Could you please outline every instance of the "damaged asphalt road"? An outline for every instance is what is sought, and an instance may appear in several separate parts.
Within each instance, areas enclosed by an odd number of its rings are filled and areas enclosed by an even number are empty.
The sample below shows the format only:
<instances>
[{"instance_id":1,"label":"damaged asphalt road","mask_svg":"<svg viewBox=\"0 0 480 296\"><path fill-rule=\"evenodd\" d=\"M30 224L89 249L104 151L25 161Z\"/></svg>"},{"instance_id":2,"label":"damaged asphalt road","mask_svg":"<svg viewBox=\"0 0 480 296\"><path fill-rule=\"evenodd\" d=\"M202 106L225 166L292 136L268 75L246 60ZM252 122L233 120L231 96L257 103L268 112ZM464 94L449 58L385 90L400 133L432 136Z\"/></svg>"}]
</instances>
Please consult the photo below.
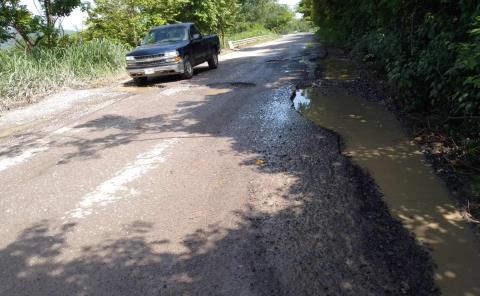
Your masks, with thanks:
<instances>
[{"instance_id":1,"label":"damaged asphalt road","mask_svg":"<svg viewBox=\"0 0 480 296\"><path fill-rule=\"evenodd\" d=\"M12 122L22 115L6 115L0 123L0 183L0 211L2 216L0 250L0 295L434 295L438 293L432 281L432 265L426 251L417 245L400 223L391 217L373 181L340 154L338 136L305 120L292 107L291 95L296 85L308 79L308 57L315 54L307 45L314 36L300 34L222 55L219 70L207 71L201 66L191 81L152 81L145 89L127 85L110 89L112 95L106 98L96 95L87 102L75 102L67 109L41 117L47 119L25 129L12 129Z\"/></svg>"}]
</instances>

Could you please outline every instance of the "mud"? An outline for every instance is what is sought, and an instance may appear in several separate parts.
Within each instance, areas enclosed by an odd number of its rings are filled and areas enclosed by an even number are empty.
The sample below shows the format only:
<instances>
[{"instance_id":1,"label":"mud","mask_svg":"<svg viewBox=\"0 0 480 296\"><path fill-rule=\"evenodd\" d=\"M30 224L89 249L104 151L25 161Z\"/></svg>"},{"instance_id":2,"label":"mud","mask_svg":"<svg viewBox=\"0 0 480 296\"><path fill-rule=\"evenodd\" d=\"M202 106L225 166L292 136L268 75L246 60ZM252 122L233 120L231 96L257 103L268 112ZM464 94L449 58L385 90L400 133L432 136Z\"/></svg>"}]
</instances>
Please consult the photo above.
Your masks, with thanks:
<instances>
[{"instance_id":1,"label":"mud","mask_svg":"<svg viewBox=\"0 0 480 296\"><path fill-rule=\"evenodd\" d=\"M281 295L437 295L438 291L433 284L432 266L426 249L419 246L402 225L392 217L373 180L347 158L341 155L338 135L301 118L299 114L289 111L291 103L288 88L284 93L268 100L270 107L263 107L264 116L258 123L260 129L264 130L254 145L258 147L263 164L258 170L275 175L288 174L288 179L280 179L282 190L270 191L272 181L268 178L258 178L252 185L251 201L256 210L251 217L257 246L265 246L257 251L260 257L267 259L267 264L280 286ZM255 270L265 268L254 263ZM276 125L283 125L284 129L278 129Z\"/></svg>"},{"instance_id":2,"label":"mud","mask_svg":"<svg viewBox=\"0 0 480 296\"><path fill-rule=\"evenodd\" d=\"M382 105L351 94L352 90L340 88L343 82L359 79L354 66L346 59L329 59L320 62L323 75L316 88L297 91L293 101L294 108L306 117L320 126L333 130L341 135L345 145L344 152L372 175L392 213L415 237L418 242L430 250L431 255L437 267L434 275L436 283L444 295L480 295L479 277L480 271L480 259L477 242L468 224L449 198L448 191L432 171L418 147L410 141L394 116Z\"/></svg>"},{"instance_id":3,"label":"mud","mask_svg":"<svg viewBox=\"0 0 480 296\"><path fill-rule=\"evenodd\" d=\"M329 58L331 59L320 60L319 63L324 69L323 74L324 78L328 80L345 81L352 81L358 78L358 75L353 64L349 60L345 58Z\"/></svg>"}]
</instances>

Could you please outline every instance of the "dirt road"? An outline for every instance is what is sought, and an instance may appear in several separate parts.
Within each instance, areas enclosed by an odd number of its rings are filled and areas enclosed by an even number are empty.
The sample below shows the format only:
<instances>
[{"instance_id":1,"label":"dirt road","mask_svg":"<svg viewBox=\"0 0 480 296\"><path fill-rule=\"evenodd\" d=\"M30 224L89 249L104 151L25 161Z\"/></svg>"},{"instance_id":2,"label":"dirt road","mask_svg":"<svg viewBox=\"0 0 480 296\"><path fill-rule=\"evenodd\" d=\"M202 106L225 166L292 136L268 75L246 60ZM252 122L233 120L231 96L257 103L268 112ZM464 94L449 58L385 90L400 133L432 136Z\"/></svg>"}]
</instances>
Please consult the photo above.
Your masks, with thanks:
<instances>
[{"instance_id":1,"label":"dirt road","mask_svg":"<svg viewBox=\"0 0 480 296\"><path fill-rule=\"evenodd\" d=\"M223 55L218 70L208 71L201 66L192 80L154 81L142 89L128 84L91 91L68 91L30 107L9 113L0 118L0 267L0 295L429 295L436 294L428 255L390 215L371 179L339 154L338 135L317 127L302 118L292 107L291 96L296 84L308 81L308 59L315 54L309 45L312 35L298 34Z\"/></svg>"}]
</instances>

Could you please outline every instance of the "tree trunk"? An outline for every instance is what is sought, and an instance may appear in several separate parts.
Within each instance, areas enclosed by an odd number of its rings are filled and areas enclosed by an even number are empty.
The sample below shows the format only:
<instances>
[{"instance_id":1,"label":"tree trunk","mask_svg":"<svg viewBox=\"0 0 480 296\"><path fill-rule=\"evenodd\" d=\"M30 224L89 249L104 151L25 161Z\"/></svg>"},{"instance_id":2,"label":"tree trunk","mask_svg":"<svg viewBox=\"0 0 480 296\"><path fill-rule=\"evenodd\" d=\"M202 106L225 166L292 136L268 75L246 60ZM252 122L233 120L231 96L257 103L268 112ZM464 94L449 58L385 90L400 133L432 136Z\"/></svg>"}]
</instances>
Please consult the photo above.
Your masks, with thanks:
<instances>
[{"instance_id":1,"label":"tree trunk","mask_svg":"<svg viewBox=\"0 0 480 296\"><path fill-rule=\"evenodd\" d=\"M44 0L44 4L45 16L47 24L47 36L48 46L51 47L53 42L52 35L53 27L52 29L53 23L51 13L51 4L50 0Z\"/></svg>"},{"instance_id":2,"label":"tree trunk","mask_svg":"<svg viewBox=\"0 0 480 296\"><path fill-rule=\"evenodd\" d=\"M15 29L25 42L26 45L29 50L31 50L34 46L33 42L32 41L28 35L28 34L23 31L19 26L16 26L16 24L13 24L14 29Z\"/></svg>"},{"instance_id":3,"label":"tree trunk","mask_svg":"<svg viewBox=\"0 0 480 296\"><path fill-rule=\"evenodd\" d=\"M223 47L227 46L226 45L225 34L225 32L222 26L221 31L221 35Z\"/></svg>"}]
</instances>

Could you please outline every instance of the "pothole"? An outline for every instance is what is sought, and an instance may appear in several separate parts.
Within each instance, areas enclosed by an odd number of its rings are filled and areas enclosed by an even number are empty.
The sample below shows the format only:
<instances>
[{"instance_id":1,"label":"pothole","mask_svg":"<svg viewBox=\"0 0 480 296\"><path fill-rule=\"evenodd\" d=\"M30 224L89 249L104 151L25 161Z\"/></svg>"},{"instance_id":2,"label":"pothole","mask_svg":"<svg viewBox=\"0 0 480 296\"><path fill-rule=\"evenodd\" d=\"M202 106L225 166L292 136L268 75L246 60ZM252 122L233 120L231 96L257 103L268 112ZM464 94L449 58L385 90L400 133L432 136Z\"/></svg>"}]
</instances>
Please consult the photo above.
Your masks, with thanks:
<instances>
[{"instance_id":1,"label":"pothole","mask_svg":"<svg viewBox=\"0 0 480 296\"><path fill-rule=\"evenodd\" d=\"M127 87L144 88L166 88L166 85L161 84L157 83L148 83L148 82L144 85L139 85L137 84L132 80L129 81L122 84L123 87Z\"/></svg>"},{"instance_id":2,"label":"pothole","mask_svg":"<svg viewBox=\"0 0 480 296\"><path fill-rule=\"evenodd\" d=\"M241 82L235 82L231 83L232 86L237 87L255 87L256 85L255 83Z\"/></svg>"},{"instance_id":3,"label":"pothole","mask_svg":"<svg viewBox=\"0 0 480 296\"><path fill-rule=\"evenodd\" d=\"M288 57L279 57L273 58L266 60L266 63L275 63L289 61L299 61L297 60L301 59L305 57L302 55L298 56Z\"/></svg>"},{"instance_id":4,"label":"pothole","mask_svg":"<svg viewBox=\"0 0 480 296\"><path fill-rule=\"evenodd\" d=\"M266 60L266 63L276 63L284 61L286 61L289 59L281 58L274 58L276 59L272 59Z\"/></svg>"},{"instance_id":5,"label":"pothole","mask_svg":"<svg viewBox=\"0 0 480 296\"><path fill-rule=\"evenodd\" d=\"M150 87L161 88L166 88L166 86L161 84L152 84L154 85L150 85Z\"/></svg>"},{"instance_id":6,"label":"pothole","mask_svg":"<svg viewBox=\"0 0 480 296\"><path fill-rule=\"evenodd\" d=\"M255 83L245 82L223 82L219 83L213 83L207 84L208 87L219 88L231 87L242 88L251 88L256 86L256 84Z\"/></svg>"},{"instance_id":7,"label":"pothole","mask_svg":"<svg viewBox=\"0 0 480 296\"><path fill-rule=\"evenodd\" d=\"M450 201L448 192L426 164L421 150L409 139L396 119L385 106L366 100L359 96L349 94L342 87L324 85L320 88L296 89L292 97L293 105L305 118L319 126L328 129L341 135L344 143L343 152L358 165L370 173L382 194L382 198L388 205L393 216L400 221L416 238L420 245L427 247L435 246L429 250L436 265L436 272L449 279L436 278L436 282L445 295L466 295L464 287L478 286L478 275L480 271L480 259L474 234L470 230L466 221L460 218L461 214ZM435 228L443 231L424 231L430 224ZM335 72L344 61L336 62L332 68ZM352 74L342 71L339 76ZM429 218L424 222L423 217Z\"/></svg>"}]
</instances>

